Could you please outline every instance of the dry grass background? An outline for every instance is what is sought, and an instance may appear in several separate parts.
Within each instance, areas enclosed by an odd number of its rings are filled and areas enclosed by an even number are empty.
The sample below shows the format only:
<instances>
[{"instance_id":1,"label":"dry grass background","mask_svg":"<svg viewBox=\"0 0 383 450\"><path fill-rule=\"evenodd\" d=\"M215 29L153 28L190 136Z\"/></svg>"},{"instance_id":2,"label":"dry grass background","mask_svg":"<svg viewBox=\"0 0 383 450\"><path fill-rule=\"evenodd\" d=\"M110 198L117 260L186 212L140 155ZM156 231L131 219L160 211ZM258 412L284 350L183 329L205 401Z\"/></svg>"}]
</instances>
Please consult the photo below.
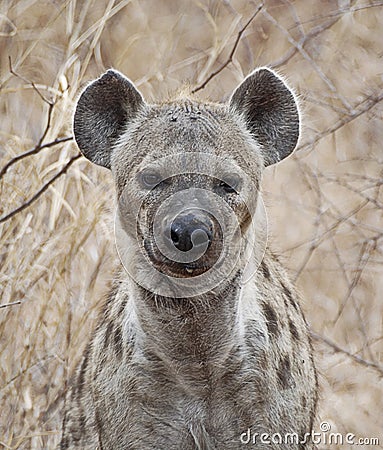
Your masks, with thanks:
<instances>
[{"instance_id":1,"label":"dry grass background","mask_svg":"<svg viewBox=\"0 0 383 450\"><path fill-rule=\"evenodd\" d=\"M78 0L1 0L0 5L0 169L13 158L36 147L36 153L13 164L0 178L0 286L1 296L0 323L0 449L53 449L59 440L63 393L69 376L87 340L99 307L109 285L117 259L113 239L113 188L109 171L95 167L80 157L35 202L11 218L4 217L29 199L79 152L71 140L39 150L39 145L71 136L71 116L78 92L85 83L112 65L133 79L148 99L158 99L179 88L186 80L196 87L225 62L241 29L260 3L246 0ZM198 93L202 99L223 100L254 66L269 65L284 74L300 95L304 114L304 130L296 156L265 172L263 186L272 233L271 248L279 253L305 297L304 307L313 332L321 387L320 420L330 421L333 431L351 432L360 437L378 437L383 447L383 200L382 192L383 2L368 0L266 0L263 8L243 34L231 63ZM318 448L336 448L328 444Z\"/></svg>"}]
</instances>

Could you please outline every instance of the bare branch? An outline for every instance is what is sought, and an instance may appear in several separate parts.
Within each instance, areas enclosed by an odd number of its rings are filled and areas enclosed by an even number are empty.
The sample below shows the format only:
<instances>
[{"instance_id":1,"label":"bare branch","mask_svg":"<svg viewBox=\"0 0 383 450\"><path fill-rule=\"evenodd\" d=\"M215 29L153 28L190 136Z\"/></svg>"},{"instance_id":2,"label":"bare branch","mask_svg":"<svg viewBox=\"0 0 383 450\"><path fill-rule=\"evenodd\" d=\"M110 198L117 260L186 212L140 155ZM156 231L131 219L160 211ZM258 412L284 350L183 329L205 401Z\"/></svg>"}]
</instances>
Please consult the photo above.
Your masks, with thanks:
<instances>
[{"instance_id":1,"label":"bare branch","mask_svg":"<svg viewBox=\"0 0 383 450\"><path fill-rule=\"evenodd\" d=\"M12 66L12 61L10 56L8 57L9 63L9 70L11 74L20 79L26 83L31 85L35 91L40 97L44 102L53 107L55 103L51 101L46 98L36 86L33 82L27 79L21 75L14 71L13 67Z\"/></svg>"},{"instance_id":2,"label":"bare branch","mask_svg":"<svg viewBox=\"0 0 383 450\"><path fill-rule=\"evenodd\" d=\"M17 78L21 78L19 79L25 82L24 83L30 84L33 88L33 89L38 95L42 100L44 102L49 104L47 105L53 106L55 102L52 102L45 97L36 86L34 82L29 80L28 80L14 70L12 66L12 60L10 56L8 56L9 68L9 72Z\"/></svg>"},{"instance_id":3,"label":"bare branch","mask_svg":"<svg viewBox=\"0 0 383 450\"><path fill-rule=\"evenodd\" d=\"M205 88L206 85L232 62L233 58L239 44L240 40L242 36L245 31L261 10L263 7L263 3L261 3L245 25L244 25L238 33L237 37L229 56L225 63L222 64L220 68L213 72L198 86L191 91L193 94Z\"/></svg>"},{"instance_id":4,"label":"bare branch","mask_svg":"<svg viewBox=\"0 0 383 450\"><path fill-rule=\"evenodd\" d=\"M263 14L270 22L284 34L291 45L297 49L304 59L305 59L309 62L322 80L326 84L329 89L342 103L347 109L351 111L351 106L346 98L341 94L337 90L334 84L322 70L321 68L311 56L303 47L301 43L296 41L286 29L270 14L265 10Z\"/></svg>"},{"instance_id":5,"label":"bare branch","mask_svg":"<svg viewBox=\"0 0 383 450\"><path fill-rule=\"evenodd\" d=\"M66 173L70 166L78 159L83 155L79 153L71 158L60 171L45 184L43 186L40 190L36 192L36 194L27 201L17 208L8 214L0 218L0 224L8 220L14 216L28 207L40 197L49 187L51 185L59 178Z\"/></svg>"},{"instance_id":6,"label":"bare branch","mask_svg":"<svg viewBox=\"0 0 383 450\"><path fill-rule=\"evenodd\" d=\"M34 148L26 152L11 159L0 171L0 180L11 166L17 162L25 158L38 153L43 149L56 145L60 143L69 141L73 139L72 137L59 138L46 144L42 144L47 135L50 129L53 111L56 102L48 100L40 91L32 81L28 80L14 70L12 66L12 61L10 56L9 58L9 69L11 74L20 79L24 82L32 86L35 91L44 102L48 104L48 111L47 122L43 132L38 142Z\"/></svg>"},{"instance_id":7,"label":"bare branch","mask_svg":"<svg viewBox=\"0 0 383 450\"><path fill-rule=\"evenodd\" d=\"M368 4L363 4L346 8L341 8L335 11L330 12L325 15L319 15L309 19L301 22L302 25L315 21L317 21L325 18L334 17L342 17L346 14L348 14L368 9L377 7L378 8L382 6L383 6L383 2L382 1L378 1L376 2L372 2Z\"/></svg>"},{"instance_id":8,"label":"bare branch","mask_svg":"<svg viewBox=\"0 0 383 450\"><path fill-rule=\"evenodd\" d=\"M301 38L298 43L298 46L291 46L290 48L282 57L270 64L268 64L269 67L274 69L279 67L287 63L299 50L299 47L303 49L306 44L313 38L330 28L339 21L341 18L340 16L329 20L325 23L321 25L312 28L309 33L308 33Z\"/></svg>"},{"instance_id":9,"label":"bare branch","mask_svg":"<svg viewBox=\"0 0 383 450\"><path fill-rule=\"evenodd\" d=\"M321 234L316 237L318 241L315 245L316 248L326 240L326 239L331 237L342 224L349 221L361 210L369 203L367 199L361 203L346 214L345 215L339 214L339 216L333 224ZM303 246L311 243L311 239L299 243L293 246L289 247L289 251L295 250Z\"/></svg>"},{"instance_id":10,"label":"bare branch","mask_svg":"<svg viewBox=\"0 0 383 450\"><path fill-rule=\"evenodd\" d=\"M47 356L32 364L28 367L22 370L16 375L9 380L5 382L6 383L2 386L0 388L1 391L8 387L8 386L20 377L35 367L39 365L42 365L46 363L46 362L54 357L54 355L47 355Z\"/></svg>"},{"instance_id":11,"label":"bare branch","mask_svg":"<svg viewBox=\"0 0 383 450\"><path fill-rule=\"evenodd\" d=\"M377 371L383 377L383 366L382 366L371 361L366 360L338 346L338 345L327 338L318 334L311 330L310 332L311 337L317 341L324 343L335 351L335 352L343 354L347 356L359 364L373 369Z\"/></svg>"},{"instance_id":12,"label":"bare branch","mask_svg":"<svg viewBox=\"0 0 383 450\"><path fill-rule=\"evenodd\" d=\"M371 250L376 246L376 242L371 241L369 242L364 242L361 247L360 254L358 261L358 267L353 278L351 283L349 285L346 295L341 304L337 315L334 321L334 326L336 325L340 317L343 312L346 305L354 290L357 286L364 270L366 266L371 255Z\"/></svg>"},{"instance_id":13,"label":"bare branch","mask_svg":"<svg viewBox=\"0 0 383 450\"><path fill-rule=\"evenodd\" d=\"M353 7L347 10L339 10L330 14L323 16L317 16L312 19L297 23L296 26L300 27L313 21L316 21L324 19L330 19L322 24L312 28L309 33L305 34L299 41L297 46L292 46L284 55L274 62L268 65L271 68L277 68L287 63L299 50L299 47L303 49L306 44L313 38L330 28L343 18L345 13L351 13L359 11L367 8L383 6L381 2L376 4L366 5L362 5L359 7Z\"/></svg>"},{"instance_id":14,"label":"bare branch","mask_svg":"<svg viewBox=\"0 0 383 450\"><path fill-rule=\"evenodd\" d=\"M10 167L19 161L25 158L38 153L42 150L59 144L73 140L73 136L67 136L69 137L58 138L46 144L42 144L40 138L40 144L37 144L34 148L11 159L0 171L0 179L3 177Z\"/></svg>"},{"instance_id":15,"label":"bare branch","mask_svg":"<svg viewBox=\"0 0 383 450\"><path fill-rule=\"evenodd\" d=\"M379 209L382 210L383 208L383 204L363 191L371 189L374 187L382 185L382 181L375 182L375 185L363 187L365 188L358 188L353 187L349 182L344 181L338 177L331 175L327 175L319 171L318 172L318 176L326 180L327 181L335 183L354 193L362 198L367 200Z\"/></svg>"},{"instance_id":16,"label":"bare branch","mask_svg":"<svg viewBox=\"0 0 383 450\"><path fill-rule=\"evenodd\" d=\"M369 111L379 103L383 100L383 93L375 97L370 96L366 98L358 105L354 107L352 113L343 118L339 120L331 127L318 134L312 139L308 142L302 145L297 147L297 151L307 150L309 148L313 148L319 141L337 131L344 126L348 124L362 115ZM368 103L363 109L358 109L363 103Z\"/></svg>"},{"instance_id":17,"label":"bare branch","mask_svg":"<svg viewBox=\"0 0 383 450\"><path fill-rule=\"evenodd\" d=\"M14 302L3 304L0 305L0 308L3 308L15 305L21 304L21 301L16 301Z\"/></svg>"}]
</instances>

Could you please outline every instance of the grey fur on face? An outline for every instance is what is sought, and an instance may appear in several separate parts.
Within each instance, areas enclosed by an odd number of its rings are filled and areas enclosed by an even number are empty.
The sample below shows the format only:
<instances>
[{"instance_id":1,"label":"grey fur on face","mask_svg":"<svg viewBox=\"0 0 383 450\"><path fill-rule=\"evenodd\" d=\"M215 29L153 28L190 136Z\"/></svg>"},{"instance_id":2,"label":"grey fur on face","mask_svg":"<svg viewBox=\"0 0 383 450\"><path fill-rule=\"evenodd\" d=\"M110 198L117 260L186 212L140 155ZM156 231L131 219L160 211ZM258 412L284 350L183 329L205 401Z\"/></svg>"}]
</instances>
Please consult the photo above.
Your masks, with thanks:
<instances>
[{"instance_id":1,"label":"grey fur on face","mask_svg":"<svg viewBox=\"0 0 383 450\"><path fill-rule=\"evenodd\" d=\"M116 71L110 70L86 88L79 99L74 119L75 138L80 149L89 160L112 170L118 198L116 221L116 241L122 265L67 395L61 449L218 449L265 448L261 434L286 436L284 445L270 444L267 448L314 448L308 436L312 430L317 398L317 381L306 322L299 305L299 298L276 258L267 249L267 222L259 191L263 167L280 161L293 152L299 137L299 113L294 95L279 76L267 68L261 68L249 75L233 93L228 104L209 104L185 97L157 105L147 104L132 82Z\"/></svg>"}]
</instances>

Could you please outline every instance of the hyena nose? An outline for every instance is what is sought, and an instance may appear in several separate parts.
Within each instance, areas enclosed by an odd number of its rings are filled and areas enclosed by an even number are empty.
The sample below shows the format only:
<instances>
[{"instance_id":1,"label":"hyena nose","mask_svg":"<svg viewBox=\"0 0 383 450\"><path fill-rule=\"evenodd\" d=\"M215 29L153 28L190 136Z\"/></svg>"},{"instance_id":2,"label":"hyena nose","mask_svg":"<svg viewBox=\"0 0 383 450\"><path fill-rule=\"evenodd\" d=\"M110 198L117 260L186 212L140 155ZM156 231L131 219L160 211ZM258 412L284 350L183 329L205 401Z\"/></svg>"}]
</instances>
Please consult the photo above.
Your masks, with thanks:
<instances>
[{"instance_id":1,"label":"hyena nose","mask_svg":"<svg viewBox=\"0 0 383 450\"><path fill-rule=\"evenodd\" d=\"M213 237L213 224L209 217L206 214L189 212L181 214L175 218L171 225L171 239L175 247L182 252L190 251L191 249L206 246L206 250L209 248Z\"/></svg>"}]
</instances>

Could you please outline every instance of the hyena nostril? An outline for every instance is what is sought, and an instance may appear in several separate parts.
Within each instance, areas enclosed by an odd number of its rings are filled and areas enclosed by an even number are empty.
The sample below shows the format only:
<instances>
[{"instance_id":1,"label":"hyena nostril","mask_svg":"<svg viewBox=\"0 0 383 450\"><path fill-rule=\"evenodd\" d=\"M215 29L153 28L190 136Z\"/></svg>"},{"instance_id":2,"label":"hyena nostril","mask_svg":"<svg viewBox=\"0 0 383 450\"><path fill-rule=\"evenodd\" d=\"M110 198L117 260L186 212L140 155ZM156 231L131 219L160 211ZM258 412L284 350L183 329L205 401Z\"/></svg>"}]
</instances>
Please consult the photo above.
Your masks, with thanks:
<instances>
[{"instance_id":1,"label":"hyena nostril","mask_svg":"<svg viewBox=\"0 0 383 450\"><path fill-rule=\"evenodd\" d=\"M185 214L181 214L176 218L171 225L171 239L175 247L182 252L187 252L191 250L195 247L199 247L206 246L206 250L210 246L212 239L212 226L208 217L198 217L192 213Z\"/></svg>"},{"instance_id":2,"label":"hyena nostril","mask_svg":"<svg viewBox=\"0 0 383 450\"><path fill-rule=\"evenodd\" d=\"M211 243L211 237L205 230L201 229L197 229L192 232L191 239L193 246L197 246L208 245Z\"/></svg>"},{"instance_id":3,"label":"hyena nostril","mask_svg":"<svg viewBox=\"0 0 383 450\"><path fill-rule=\"evenodd\" d=\"M177 246L179 242L179 233L177 233L177 232L172 226L171 231L171 239L175 246Z\"/></svg>"}]
</instances>

